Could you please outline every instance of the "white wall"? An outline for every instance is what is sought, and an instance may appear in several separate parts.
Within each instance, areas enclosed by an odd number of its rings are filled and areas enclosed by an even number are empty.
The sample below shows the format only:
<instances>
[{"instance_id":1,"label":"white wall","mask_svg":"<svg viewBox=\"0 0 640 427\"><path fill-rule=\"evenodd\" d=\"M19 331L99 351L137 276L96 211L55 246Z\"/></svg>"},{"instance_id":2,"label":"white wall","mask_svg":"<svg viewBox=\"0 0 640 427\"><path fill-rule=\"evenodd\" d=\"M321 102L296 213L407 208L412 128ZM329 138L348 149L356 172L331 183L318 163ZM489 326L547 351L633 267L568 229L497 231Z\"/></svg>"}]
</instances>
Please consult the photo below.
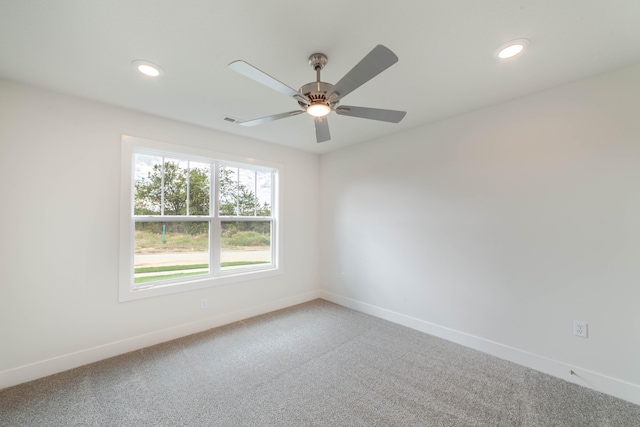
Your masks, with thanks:
<instances>
[{"instance_id":1,"label":"white wall","mask_svg":"<svg viewBox=\"0 0 640 427\"><path fill-rule=\"evenodd\" d=\"M321 277L327 298L385 317L618 396L640 404L640 65L384 138L324 155L321 159ZM573 319L589 322L589 339L573 337ZM568 375L573 368L581 377Z\"/></svg>"},{"instance_id":2,"label":"white wall","mask_svg":"<svg viewBox=\"0 0 640 427\"><path fill-rule=\"evenodd\" d=\"M0 80L0 388L164 340L317 297L318 281L318 212L319 156L139 113L60 95ZM277 277L124 303L118 303L118 250L121 134L126 134L275 162L283 165L284 274ZM199 305L202 298L208 298L209 308L203 311Z\"/></svg>"},{"instance_id":3,"label":"white wall","mask_svg":"<svg viewBox=\"0 0 640 427\"><path fill-rule=\"evenodd\" d=\"M313 155L181 123L35 89L0 80L0 388L201 329L316 297L321 282L324 297L548 372L640 404L640 65L322 156ZM118 260L120 137L126 134L278 162L284 165L285 273L279 277L118 304ZM589 339L572 336L573 319L589 321ZM209 310L200 310L200 299L208 298ZM575 369L581 377L569 377L568 368Z\"/></svg>"}]
</instances>

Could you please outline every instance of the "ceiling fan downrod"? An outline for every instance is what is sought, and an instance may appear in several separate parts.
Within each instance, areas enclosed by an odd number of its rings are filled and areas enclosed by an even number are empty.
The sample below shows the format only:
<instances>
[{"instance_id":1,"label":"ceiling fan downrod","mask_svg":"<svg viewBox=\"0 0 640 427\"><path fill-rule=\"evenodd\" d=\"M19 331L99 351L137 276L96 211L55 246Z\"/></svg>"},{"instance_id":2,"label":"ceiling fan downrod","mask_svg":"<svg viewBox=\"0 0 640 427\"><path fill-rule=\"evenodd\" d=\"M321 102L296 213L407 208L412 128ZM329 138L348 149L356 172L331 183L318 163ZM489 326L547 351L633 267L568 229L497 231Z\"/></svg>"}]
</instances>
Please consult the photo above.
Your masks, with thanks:
<instances>
[{"instance_id":1,"label":"ceiling fan downrod","mask_svg":"<svg viewBox=\"0 0 640 427\"><path fill-rule=\"evenodd\" d=\"M319 53L314 53L309 58L309 63L316 72L317 77L316 81L318 84L318 91L320 91L319 85L320 81L320 72L324 67L327 63L328 60L325 54Z\"/></svg>"},{"instance_id":2,"label":"ceiling fan downrod","mask_svg":"<svg viewBox=\"0 0 640 427\"><path fill-rule=\"evenodd\" d=\"M327 83L321 82L321 71L327 63L327 56L321 53L314 53L309 58L309 64L316 72L316 82L308 83L300 88L300 93L307 97L311 101L309 105L306 106L306 112L315 117L323 117L330 113L333 106L327 102L325 93L333 86Z\"/></svg>"}]
</instances>

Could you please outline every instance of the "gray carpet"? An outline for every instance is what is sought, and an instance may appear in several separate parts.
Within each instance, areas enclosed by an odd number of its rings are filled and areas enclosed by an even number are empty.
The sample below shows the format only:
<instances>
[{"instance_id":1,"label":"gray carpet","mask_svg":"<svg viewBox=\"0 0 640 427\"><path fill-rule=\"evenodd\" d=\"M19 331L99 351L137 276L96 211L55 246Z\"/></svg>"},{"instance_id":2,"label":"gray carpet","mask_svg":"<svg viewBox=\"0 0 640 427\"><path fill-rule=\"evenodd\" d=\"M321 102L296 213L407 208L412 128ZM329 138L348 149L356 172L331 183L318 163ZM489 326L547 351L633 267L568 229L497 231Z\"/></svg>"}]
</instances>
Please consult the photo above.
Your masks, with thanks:
<instances>
[{"instance_id":1,"label":"gray carpet","mask_svg":"<svg viewBox=\"0 0 640 427\"><path fill-rule=\"evenodd\" d=\"M0 391L0 425L5 426L518 426L640 426L640 406L635 405L419 332L321 300L311 302L124 355Z\"/></svg>"}]
</instances>

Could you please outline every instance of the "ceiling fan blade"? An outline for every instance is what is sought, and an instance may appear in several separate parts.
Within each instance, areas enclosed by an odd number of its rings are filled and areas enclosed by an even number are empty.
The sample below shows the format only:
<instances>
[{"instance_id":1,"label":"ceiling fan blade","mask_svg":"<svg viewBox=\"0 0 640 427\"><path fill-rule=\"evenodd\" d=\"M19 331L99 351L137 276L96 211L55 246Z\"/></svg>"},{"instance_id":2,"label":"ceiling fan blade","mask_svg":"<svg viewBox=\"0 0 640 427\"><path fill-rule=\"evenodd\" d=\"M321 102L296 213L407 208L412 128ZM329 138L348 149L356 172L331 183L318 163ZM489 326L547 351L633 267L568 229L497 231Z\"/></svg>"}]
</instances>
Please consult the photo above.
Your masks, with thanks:
<instances>
[{"instance_id":1,"label":"ceiling fan blade","mask_svg":"<svg viewBox=\"0 0 640 427\"><path fill-rule=\"evenodd\" d=\"M288 117L294 116L305 112L305 110L296 110L260 118L241 122L237 124L247 127L249 127L269 122L277 120Z\"/></svg>"},{"instance_id":2,"label":"ceiling fan blade","mask_svg":"<svg viewBox=\"0 0 640 427\"><path fill-rule=\"evenodd\" d=\"M334 110L337 114L368 119L395 123L399 123L405 116L406 112L402 111L362 107L348 106L340 106Z\"/></svg>"},{"instance_id":3,"label":"ceiling fan blade","mask_svg":"<svg viewBox=\"0 0 640 427\"><path fill-rule=\"evenodd\" d=\"M328 100L332 94L336 94L337 97L334 96L334 100L339 100L397 62L398 58L391 50L382 45L378 45L370 52L325 94Z\"/></svg>"},{"instance_id":4,"label":"ceiling fan blade","mask_svg":"<svg viewBox=\"0 0 640 427\"><path fill-rule=\"evenodd\" d=\"M328 123L326 116L324 117L316 117L314 118L316 134L317 142L319 143L329 141L331 138Z\"/></svg>"},{"instance_id":5,"label":"ceiling fan blade","mask_svg":"<svg viewBox=\"0 0 640 427\"><path fill-rule=\"evenodd\" d=\"M309 102L308 98L296 90L288 86L244 61L238 60L230 63L227 67L243 75L268 87L287 96L289 96L302 101L308 104Z\"/></svg>"}]
</instances>

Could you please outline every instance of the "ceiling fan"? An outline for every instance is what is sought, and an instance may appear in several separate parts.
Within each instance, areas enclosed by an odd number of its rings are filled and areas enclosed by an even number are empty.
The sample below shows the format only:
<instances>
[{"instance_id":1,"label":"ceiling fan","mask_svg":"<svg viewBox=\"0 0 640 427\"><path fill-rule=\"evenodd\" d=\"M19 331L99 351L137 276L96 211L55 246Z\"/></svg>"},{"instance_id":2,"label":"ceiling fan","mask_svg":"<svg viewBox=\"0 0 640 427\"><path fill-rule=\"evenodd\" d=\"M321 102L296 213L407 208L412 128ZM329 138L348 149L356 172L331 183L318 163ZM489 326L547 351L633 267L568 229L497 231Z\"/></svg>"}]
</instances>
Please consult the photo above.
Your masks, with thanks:
<instances>
[{"instance_id":1,"label":"ceiling fan","mask_svg":"<svg viewBox=\"0 0 640 427\"><path fill-rule=\"evenodd\" d=\"M315 53L309 57L309 63L316 72L316 81L304 85L298 90L293 89L244 61L240 60L229 63L229 68L247 77L296 100L301 108L291 111L252 120L237 122L243 126L253 126L301 114L305 112L314 117L317 143L331 140L327 116L332 110L341 115L397 123L403 119L407 112L402 111L339 105L341 99L398 61L398 57L390 50L382 45L378 45L370 52L341 79L334 85L320 81L320 72L327 63L327 56L321 53Z\"/></svg>"}]
</instances>

